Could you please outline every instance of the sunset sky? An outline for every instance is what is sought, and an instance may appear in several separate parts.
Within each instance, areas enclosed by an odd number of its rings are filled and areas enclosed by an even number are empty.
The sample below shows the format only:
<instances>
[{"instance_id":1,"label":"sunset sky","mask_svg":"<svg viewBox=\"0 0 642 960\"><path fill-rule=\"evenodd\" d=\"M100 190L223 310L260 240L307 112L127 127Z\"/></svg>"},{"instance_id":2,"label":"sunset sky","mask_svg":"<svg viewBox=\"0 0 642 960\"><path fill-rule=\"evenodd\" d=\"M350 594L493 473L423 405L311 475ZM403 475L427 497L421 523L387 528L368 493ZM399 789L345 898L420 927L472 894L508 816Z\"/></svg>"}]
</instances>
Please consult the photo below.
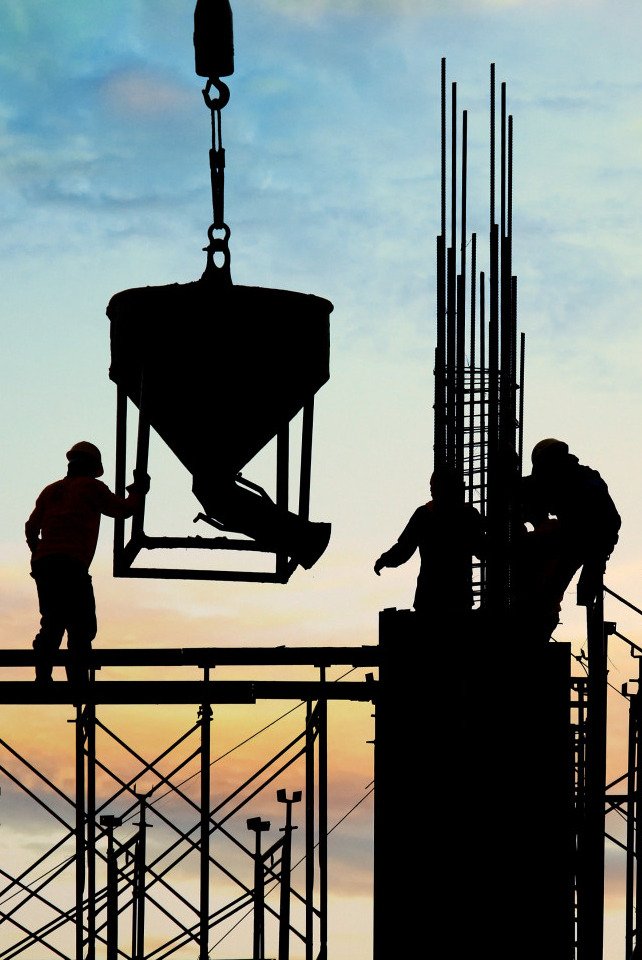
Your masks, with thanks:
<instances>
[{"instance_id":1,"label":"sunset sky","mask_svg":"<svg viewBox=\"0 0 642 960\"><path fill-rule=\"evenodd\" d=\"M435 237L439 229L439 102L441 57L469 118L469 229L487 231L488 77L491 62L507 88L508 108L514 119L514 270L518 279L518 327L526 336L524 450L546 435L559 437L605 477L623 518L622 533L605 578L610 588L641 606L642 522L639 443L642 274L642 67L638 50L642 15L637 0L591 0L233 0L235 53L230 102L222 112L232 276L235 283L312 293L332 301L330 380L317 395L310 518L333 523L330 547L312 571L297 570L288 585L121 579L111 575L112 526L104 522L93 571L102 646L351 645L376 644L378 610L411 606L418 562L374 576L373 561L393 543L413 509L427 498L432 459L433 354L435 345ZM103 451L106 482L114 486L115 386L108 378L110 351L106 305L113 294L125 288L197 280L212 216L209 175L210 119L194 69L192 0L4 0L0 7L0 160L3 494L0 516L0 647L29 648L37 625L37 605L24 538L24 523L42 486L65 473L65 451L80 438L94 441ZM149 511L160 533L192 534L199 506L171 452L154 447ZM358 707L353 742L335 746L342 812L362 797L371 777L368 721ZM364 813L344 842L360 866L351 881L356 904L369 901ZM556 638L571 641L576 656L584 646L582 617L570 589ZM26 719L12 711L3 736L34 736L36 756L46 755L40 711ZM368 940L358 927L342 932L336 960L367 960ZM642 642L636 615L609 600L606 614L627 637ZM627 655L613 649L611 681L616 691L638 671ZM623 943L615 933L605 960L623 960ZM243 389L241 358L212 358L213 376L219 364L237 363ZM72 734L59 714L61 737ZM608 905L621 912L617 892ZM351 938L366 944L361 957Z\"/></svg>"}]
</instances>

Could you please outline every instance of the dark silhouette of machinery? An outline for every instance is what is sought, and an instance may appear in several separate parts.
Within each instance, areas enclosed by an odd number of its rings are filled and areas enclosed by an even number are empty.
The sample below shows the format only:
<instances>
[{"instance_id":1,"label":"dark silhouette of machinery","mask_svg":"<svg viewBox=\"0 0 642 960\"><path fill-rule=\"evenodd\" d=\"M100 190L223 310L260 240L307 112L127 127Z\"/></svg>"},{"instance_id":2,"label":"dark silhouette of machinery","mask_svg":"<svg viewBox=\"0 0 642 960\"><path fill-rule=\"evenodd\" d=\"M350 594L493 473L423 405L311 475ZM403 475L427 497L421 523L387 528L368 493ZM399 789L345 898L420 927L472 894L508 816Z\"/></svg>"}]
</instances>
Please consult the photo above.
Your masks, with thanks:
<instances>
[{"instance_id":1,"label":"dark silhouette of machinery","mask_svg":"<svg viewBox=\"0 0 642 960\"><path fill-rule=\"evenodd\" d=\"M125 544L123 523L116 526L114 570L118 576L166 576L287 581L297 566L312 568L328 545L331 524L309 520L309 512L314 396L329 378L329 318L333 304L321 297L284 290L234 285L230 273L229 229L224 218L224 180L225 154L221 140L221 111L229 99L229 88L220 78L234 72L232 16L229 2L198 2L194 13L195 72L208 78L202 95L212 115L212 147L210 151L213 221L208 231L207 263L199 281L129 289L113 295L106 310L111 323L111 379L118 385L117 489L125 475L127 401L138 407L137 467L147 470L150 427L154 430L193 477L192 491L205 512L196 517L222 532L241 534L246 539L220 537L151 537L144 532L144 506L132 524L131 539ZM258 551L276 555L275 571L176 571L132 566L140 550L158 547ZM272 440L277 444L275 496L240 473ZM290 424L301 414L301 429L298 504L296 511L289 506Z\"/></svg>"},{"instance_id":2,"label":"dark silhouette of machinery","mask_svg":"<svg viewBox=\"0 0 642 960\"><path fill-rule=\"evenodd\" d=\"M110 376L193 477L193 491L212 525L252 537L261 550L286 553L305 569L312 566L328 544L329 524L313 523L272 501L265 492L239 478L242 470L265 445L300 413L329 378L329 303L319 297L278 290L243 287L205 277L193 283L127 290L115 295L109 305L112 358Z\"/></svg>"}]
</instances>

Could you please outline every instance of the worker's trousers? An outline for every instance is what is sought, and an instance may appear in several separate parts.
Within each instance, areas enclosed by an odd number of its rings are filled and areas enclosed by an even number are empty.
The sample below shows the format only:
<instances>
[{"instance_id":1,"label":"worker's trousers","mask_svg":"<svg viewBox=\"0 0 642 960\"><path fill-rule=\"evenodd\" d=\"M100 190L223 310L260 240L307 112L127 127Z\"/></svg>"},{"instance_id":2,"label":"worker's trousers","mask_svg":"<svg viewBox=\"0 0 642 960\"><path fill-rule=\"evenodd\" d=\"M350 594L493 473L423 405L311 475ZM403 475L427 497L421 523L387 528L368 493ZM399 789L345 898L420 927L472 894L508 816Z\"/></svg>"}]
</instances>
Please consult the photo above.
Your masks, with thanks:
<instances>
[{"instance_id":1,"label":"worker's trousers","mask_svg":"<svg viewBox=\"0 0 642 960\"><path fill-rule=\"evenodd\" d=\"M95 601L92 580L86 567L74 558L58 555L51 555L32 562L32 576L36 584L41 618L40 629L33 642L33 646L36 656L36 681L47 682L52 679L53 660L61 645L64 634L67 633L68 663L66 667L67 679L73 682L87 681L89 676L87 657L91 649L91 643L97 632Z\"/></svg>"}]
</instances>

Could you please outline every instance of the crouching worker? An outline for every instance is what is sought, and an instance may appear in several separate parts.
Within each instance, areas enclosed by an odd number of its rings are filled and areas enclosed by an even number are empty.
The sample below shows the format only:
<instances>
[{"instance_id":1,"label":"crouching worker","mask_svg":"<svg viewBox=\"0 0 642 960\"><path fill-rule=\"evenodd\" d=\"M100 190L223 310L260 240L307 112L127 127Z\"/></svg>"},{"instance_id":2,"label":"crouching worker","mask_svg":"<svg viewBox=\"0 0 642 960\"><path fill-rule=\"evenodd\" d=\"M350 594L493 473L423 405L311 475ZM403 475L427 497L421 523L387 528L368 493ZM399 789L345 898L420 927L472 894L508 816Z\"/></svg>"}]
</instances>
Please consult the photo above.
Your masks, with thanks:
<instances>
[{"instance_id":1,"label":"crouching worker","mask_svg":"<svg viewBox=\"0 0 642 960\"><path fill-rule=\"evenodd\" d=\"M420 556L420 565L413 605L416 613L422 618L443 622L471 611L474 600L472 578L472 556L481 557L483 550L482 520L479 511L465 500L465 485L454 469L444 466L435 469L430 480L431 500L416 509L395 544L377 559L373 569L378 576L384 567L397 567L409 560L418 549Z\"/></svg>"},{"instance_id":2,"label":"crouching worker","mask_svg":"<svg viewBox=\"0 0 642 960\"><path fill-rule=\"evenodd\" d=\"M67 679L75 683L87 682L89 678L87 659L97 628L94 592L89 570L97 545L101 515L122 519L132 516L149 490L149 477L134 470L134 483L127 487L128 494L125 498L113 494L103 482L97 479L104 472L99 449L92 443L82 441L73 445L66 455L68 463L67 475L45 487L37 498L34 508L25 526L26 541L31 553L31 575L36 583L40 615L40 629L33 642L36 659L36 683L47 684L52 682L53 661L66 630L68 654Z\"/></svg>"},{"instance_id":3,"label":"crouching worker","mask_svg":"<svg viewBox=\"0 0 642 960\"><path fill-rule=\"evenodd\" d=\"M521 615L525 634L535 636L547 643L558 622L564 595L575 574L581 570L577 586L578 604L589 605L602 587L602 578L609 558L619 538L621 519L606 483L597 470L579 463L578 457L570 453L568 443L552 438L545 438L536 444L532 452L532 473L522 480L522 514L524 522L533 528L522 537L519 545L518 610Z\"/></svg>"}]
</instances>

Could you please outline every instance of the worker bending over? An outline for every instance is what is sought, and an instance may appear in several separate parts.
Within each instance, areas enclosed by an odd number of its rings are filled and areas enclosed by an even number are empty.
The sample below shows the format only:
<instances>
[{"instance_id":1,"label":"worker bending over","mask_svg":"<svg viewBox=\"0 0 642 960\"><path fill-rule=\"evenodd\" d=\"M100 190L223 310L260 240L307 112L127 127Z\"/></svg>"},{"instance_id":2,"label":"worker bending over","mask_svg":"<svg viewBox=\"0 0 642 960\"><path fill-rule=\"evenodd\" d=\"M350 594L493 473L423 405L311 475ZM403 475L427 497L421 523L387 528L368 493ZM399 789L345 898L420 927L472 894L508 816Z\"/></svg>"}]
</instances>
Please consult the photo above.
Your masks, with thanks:
<instances>
[{"instance_id":1,"label":"worker bending over","mask_svg":"<svg viewBox=\"0 0 642 960\"><path fill-rule=\"evenodd\" d=\"M578 570L582 570L578 583L578 603L584 605L592 602L600 589L607 562L619 538L621 519L605 482L597 470L579 463L579 458L570 453L568 443L547 437L536 444L531 454L532 472L522 480L522 520L532 526L518 543L518 606L527 629L536 632L547 641L558 622L565 591Z\"/></svg>"}]
</instances>

